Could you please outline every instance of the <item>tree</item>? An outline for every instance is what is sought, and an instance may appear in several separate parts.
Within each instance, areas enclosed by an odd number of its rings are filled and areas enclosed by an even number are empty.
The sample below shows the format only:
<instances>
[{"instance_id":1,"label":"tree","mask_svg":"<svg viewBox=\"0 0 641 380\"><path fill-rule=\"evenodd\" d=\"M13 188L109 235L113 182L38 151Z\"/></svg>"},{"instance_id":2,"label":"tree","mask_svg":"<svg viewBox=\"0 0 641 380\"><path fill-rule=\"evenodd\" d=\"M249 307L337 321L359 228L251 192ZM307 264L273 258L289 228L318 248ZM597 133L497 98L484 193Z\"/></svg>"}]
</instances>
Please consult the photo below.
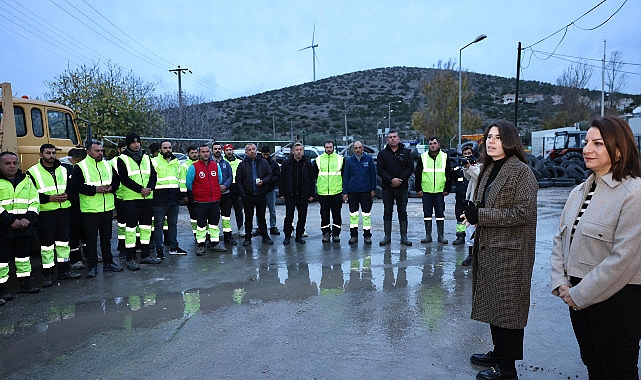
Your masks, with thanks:
<instances>
[{"instance_id":1,"label":"tree","mask_svg":"<svg viewBox=\"0 0 641 380\"><path fill-rule=\"evenodd\" d=\"M459 84L454 62L450 59L446 62L439 61L437 65L437 71L432 79L423 83L421 91L425 98L426 104L424 108L414 113L412 117L412 127L427 137L436 136L446 139L458 133L458 96ZM480 117L469 112L464 112L462 123L462 130L475 130L480 124ZM467 75L463 75L461 84L463 104L473 96L473 92L469 88L469 83Z\"/></svg>"},{"instance_id":2,"label":"tree","mask_svg":"<svg viewBox=\"0 0 641 380\"><path fill-rule=\"evenodd\" d=\"M589 110L582 100L582 96L587 90L586 88L592 76L592 67L585 61L580 61L569 66L557 80L557 84L559 87L558 92L562 99L562 103L560 107L560 113L549 118L544 123L544 127L548 129L564 127L589 118L591 114Z\"/></svg>"},{"instance_id":3,"label":"tree","mask_svg":"<svg viewBox=\"0 0 641 380\"><path fill-rule=\"evenodd\" d=\"M69 67L52 81L46 83L50 91L45 95L50 101L66 105L73 109L79 119L85 120L91 124L93 137L99 137L107 135L125 135L130 132L135 132L141 135L149 135L162 124L162 119L159 113L154 112L150 98L156 88L154 83L145 83L131 72L124 74L121 68L109 62L102 69L98 62L91 65L83 65L73 69ZM81 134L85 134L84 125L80 122Z\"/></svg>"},{"instance_id":4,"label":"tree","mask_svg":"<svg viewBox=\"0 0 641 380\"><path fill-rule=\"evenodd\" d=\"M606 70L607 80L606 84L609 96L609 106L610 108L614 107L615 97L615 93L620 92L625 87L626 75L622 70L624 64L622 60L622 53L618 51L611 52L609 61L606 62Z\"/></svg>"}]
</instances>

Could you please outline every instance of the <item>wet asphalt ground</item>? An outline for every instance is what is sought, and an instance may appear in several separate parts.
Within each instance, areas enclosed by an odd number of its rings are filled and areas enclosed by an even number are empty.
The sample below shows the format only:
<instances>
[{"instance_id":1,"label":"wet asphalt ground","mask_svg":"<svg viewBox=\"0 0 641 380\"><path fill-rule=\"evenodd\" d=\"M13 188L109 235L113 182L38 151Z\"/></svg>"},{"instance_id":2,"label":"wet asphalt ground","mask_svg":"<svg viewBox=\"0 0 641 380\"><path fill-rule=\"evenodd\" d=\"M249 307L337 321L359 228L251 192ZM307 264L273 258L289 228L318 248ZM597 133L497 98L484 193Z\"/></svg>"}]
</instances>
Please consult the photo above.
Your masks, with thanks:
<instances>
[{"instance_id":1,"label":"wet asphalt ground","mask_svg":"<svg viewBox=\"0 0 641 380\"><path fill-rule=\"evenodd\" d=\"M212 253L197 258L186 209L182 207L179 222L179 242L190 253L186 256L169 256L161 265L143 265L139 272L100 273L95 279L65 280L35 295L20 295L0 308L0 376L13 379L148 379L240 378L245 379L419 379L473 379L481 367L470 364L469 355L492 349L489 326L470 319L472 270L461 265L468 247L451 245L455 233L454 195L446 197L446 233L449 245L419 243L424 234L421 199L410 199L409 208L411 248L399 245L398 223L394 222L392 246L379 247L378 242L382 237L382 200L376 200L372 212L374 245L348 246L349 230L344 227L340 243L321 243L319 203L309 204L306 244L282 245L283 235L273 237L275 244L267 247L254 237L252 247L235 246L226 253ZM549 188L539 190L537 245L529 322L525 330L525 359L516 363L520 379L587 379L565 305L550 294L549 277L551 241L569 188ZM281 232L285 206L276 206ZM348 207L343 205L343 226L349 226ZM38 270L33 271L38 284L42 281Z\"/></svg>"}]
</instances>

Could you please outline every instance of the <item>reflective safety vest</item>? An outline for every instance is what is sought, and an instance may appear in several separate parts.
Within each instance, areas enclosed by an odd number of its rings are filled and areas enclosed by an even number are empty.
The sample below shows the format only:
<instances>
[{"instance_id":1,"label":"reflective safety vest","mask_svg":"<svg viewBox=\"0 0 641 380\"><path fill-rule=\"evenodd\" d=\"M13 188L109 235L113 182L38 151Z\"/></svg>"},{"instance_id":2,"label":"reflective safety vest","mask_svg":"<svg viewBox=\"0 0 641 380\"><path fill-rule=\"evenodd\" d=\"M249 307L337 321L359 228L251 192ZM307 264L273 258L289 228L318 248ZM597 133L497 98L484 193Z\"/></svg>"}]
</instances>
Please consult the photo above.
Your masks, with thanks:
<instances>
[{"instance_id":1,"label":"reflective safety vest","mask_svg":"<svg viewBox=\"0 0 641 380\"><path fill-rule=\"evenodd\" d=\"M224 159L229 163L232 169L233 184L234 183L236 183L236 172L241 160L237 159L237 158L233 160L229 160L225 157Z\"/></svg>"},{"instance_id":2,"label":"reflective safety vest","mask_svg":"<svg viewBox=\"0 0 641 380\"><path fill-rule=\"evenodd\" d=\"M186 181L186 175L188 170L190 166L194 164L197 160L192 161L189 157L180 167L179 187L181 192L187 192Z\"/></svg>"},{"instance_id":3,"label":"reflective safety vest","mask_svg":"<svg viewBox=\"0 0 641 380\"><path fill-rule=\"evenodd\" d=\"M89 155L76 165L81 169L84 179L85 184L91 186L110 186L113 178L112 165L107 161L102 161L98 162ZM80 193L79 196L81 211L87 213L96 213L114 210L114 195L111 193L97 193L91 196Z\"/></svg>"},{"instance_id":4,"label":"reflective safety vest","mask_svg":"<svg viewBox=\"0 0 641 380\"><path fill-rule=\"evenodd\" d=\"M119 156L115 156L110 160L109 161L113 168L115 169L116 173L118 173L118 164L117 166ZM115 197L118 199L122 199L122 188L123 190L124 186L119 186L115 193Z\"/></svg>"},{"instance_id":5,"label":"reflective safety vest","mask_svg":"<svg viewBox=\"0 0 641 380\"><path fill-rule=\"evenodd\" d=\"M146 187L149 181L151 173L151 158L147 155L143 155L139 166L131 157L124 154L120 154L119 159L123 161L127 169L129 178L143 187ZM153 199L153 191L147 198L143 197L140 193L130 189L124 185L121 185L122 189L122 199L126 201L128 200ZM123 173L119 173L122 179Z\"/></svg>"},{"instance_id":6,"label":"reflective safety vest","mask_svg":"<svg viewBox=\"0 0 641 380\"><path fill-rule=\"evenodd\" d=\"M434 160L429 156L429 152L425 152L421 156L423 167L421 187L423 192L430 193L435 193L444 192L446 180L445 170L448 160L447 154L441 150Z\"/></svg>"},{"instance_id":7,"label":"reflective safety vest","mask_svg":"<svg viewBox=\"0 0 641 380\"><path fill-rule=\"evenodd\" d=\"M154 190L167 189L178 189L180 185L181 165L177 159L173 159L168 162L163 156L159 155L150 160L157 173L157 182Z\"/></svg>"},{"instance_id":8,"label":"reflective safety vest","mask_svg":"<svg viewBox=\"0 0 641 380\"><path fill-rule=\"evenodd\" d=\"M5 179L0 179L0 214L7 212L14 215L24 215L31 211L37 214L39 213L39 197L38 192L35 186L29 178L26 175L23 180L19 182L15 188L11 182ZM3 247L2 249L7 249Z\"/></svg>"},{"instance_id":9,"label":"reflective safety vest","mask_svg":"<svg viewBox=\"0 0 641 380\"><path fill-rule=\"evenodd\" d=\"M48 195L52 195L64 193L66 192L67 184L67 171L64 166L60 165L56 168L53 174L42 166L41 162L38 163L27 170L35 181L38 193ZM58 209L63 209L71 207L71 201L67 200L63 202L49 202L40 204L40 211L52 211Z\"/></svg>"},{"instance_id":10,"label":"reflective safety vest","mask_svg":"<svg viewBox=\"0 0 641 380\"><path fill-rule=\"evenodd\" d=\"M319 170L317 182L317 193L322 196L333 195L342 193L342 175L341 171L343 164L343 157L335 153L328 155L325 153L316 158L315 162Z\"/></svg>"}]
</instances>

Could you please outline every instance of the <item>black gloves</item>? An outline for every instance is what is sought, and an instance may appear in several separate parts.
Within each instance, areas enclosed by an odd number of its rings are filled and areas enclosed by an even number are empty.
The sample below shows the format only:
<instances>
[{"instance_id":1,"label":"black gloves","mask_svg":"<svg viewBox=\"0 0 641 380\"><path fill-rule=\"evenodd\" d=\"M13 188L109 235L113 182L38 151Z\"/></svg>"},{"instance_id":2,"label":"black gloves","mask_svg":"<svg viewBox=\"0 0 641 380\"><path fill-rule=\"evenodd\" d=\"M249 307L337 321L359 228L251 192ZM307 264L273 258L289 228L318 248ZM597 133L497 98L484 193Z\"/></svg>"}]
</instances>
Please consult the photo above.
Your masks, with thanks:
<instances>
[{"instance_id":1,"label":"black gloves","mask_svg":"<svg viewBox=\"0 0 641 380\"><path fill-rule=\"evenodd\" d=\"M468 203L465 210L465 216L467 220L470 224L474 225L478 224L478 209L476 205L472 202L468 202Z\"/></svg>"}]
</instances>

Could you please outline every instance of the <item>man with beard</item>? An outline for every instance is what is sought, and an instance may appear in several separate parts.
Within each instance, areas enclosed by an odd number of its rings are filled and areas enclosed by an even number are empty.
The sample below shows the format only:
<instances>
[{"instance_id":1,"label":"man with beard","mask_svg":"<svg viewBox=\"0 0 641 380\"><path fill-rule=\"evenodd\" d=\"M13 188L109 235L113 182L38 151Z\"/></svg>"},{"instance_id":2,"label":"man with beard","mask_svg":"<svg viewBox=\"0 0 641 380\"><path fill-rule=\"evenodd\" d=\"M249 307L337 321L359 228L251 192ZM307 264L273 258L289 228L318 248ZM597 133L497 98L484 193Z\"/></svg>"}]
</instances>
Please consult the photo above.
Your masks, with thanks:
<instances>
[{"instance_id":1,"label":"man with beard","mask_svg":"<svg viewBox=\"0 0 641 380\"><path fill-rule=\"evenodd\" d=\"M324 143L325 152L316 159L314 167L317 180L316 185L320 206L322 242L329 242L331 237L334 242L339 242L342 222L341 211L343 200L342 196L343 188L342 176L343 166L343 157L337 154L334 149L334 144L331 140ZM330 211L332 220L330 223Z\"/></svg>"},{"instance_id":2,"label":"man with beard","mask_svg":"<svg viewBox=\"0 0 641 380\"><path fill-rule=\"evenodd\" d=\"M251 245L252 231L252 221L255 207L258 224L258 230L264 244L273 245L273 242L268 235L265 216L266 206L265 190L264 185L269 182L272 174L268 162L261 157L257 157L257 150L255 144L247 144L245 148L246 156L240 164L237 170L237 181L240 187L241 194L245 216L245 239L242 246L247 246Z\"/></svg>"},{"instance_id":3,"label":"man with beard","mask_svg":"<svg viewBox=\"0 0 641 380\"><path fill-rule=\"evenodd\" d=\"M191 165L198 161L198 149L195 145L191 145L187 148L188 154L187 152L188 159L181 165L180 180L180 189L183 196L183 200L187 207L189 213L192 232L195 240L196 238L197 224L195 210L195 206L191 190L187 189L186 182L186 175L188 170Z\"/></svg>"},{"instance_id":4,"label":"man with beard","mask_svg":"<svg viewBox=\"0 0 641 380\"><path fill-rule=\"evenodd\" d=\"M51 287L53 283L53 275L57 260L59 279L77 279L82 276L78 273L71 271L70 264L70 212L71 204L67 192L67 183L68 175L67 170L56 158L56 147L51 144L43 144L40 148L40 161L29 169L28 173L39 194L40 210L38 228L43 271L42 287Z\"/></svg>"},{"instance_id":5,"label":"man with beard","mask_svg":"<svg viewBox=\"0 0 641 380\"><path fill-rule=\"evenodd\" d=\"M295 143L292 149L292 157L286 159L282 166L279 188L279 196L285 200L286 212L283 229L285 236L282 244L289 245L293 227L294 212L298 211L298 219L295 234L295 242L305 244L303 238L309 201L313 200L314 190L314 176L313 165L309 159L304 156L304 146L300 143Z\"/></svg>"},{"instance_id":6,"label":"man with beard","mask_svg":"<svg viewBox=\"0 0 641 380\"><path fill-rule=\"evenodd\" d=\"M236 157L233 151L234 149L233 145L228 143L223 146L225 156L224 159L231 165L233 179L230 188L231 201L235 216L237 227L239 237L244 237L245 235L243 227L243 205L240 196L240 191L238 183L236 181L236 172L241 160Z\"/></svg>"},{"instance_id":7,"label":"man with beard","mask_svg":"<svg viewBox=\"0 0 641 380\"><path fill-rule=\"evenodd\" d=\"M157 180L152 201L152 205L154 224L154 230L153 234L156 250L157 258L164 259L163 229L165 219L167 222L168 231L167 235L170 255L185 255L186 251L179 247L177 239L177 223L179 211L179 201L181 196L180 185L180 173L181 169L179 161L172 153L172 143L168 140L163 140L160 144L160 151L158 155L151 160L153 166L157 174Z\"/></svg>"},{"instance_id":8,"label":"man with beard","mask_svg":"<svg viewBox=\"0 0 641 380\"><path fill-rule=\"evenodd\" d=\"M37 293L41 289L31 286L30 244L33 234L33 229L38 216L39 203L37 190L25 174L20 171L17 154L6 151L0 154L0 243L2 247L0 251L0 306L7 301L12 300L14 296L7 292L6 284L9 276L9 264L12 259L15 263L16 275L19 279L19 293Z\"/></svg>"},{"instance_id":9,"label":"man with beard","mask_svg":"<svg viewBox=\"0 0 641 380\"><path fill-rule=\"evenodd\" d=\"M125 139L127 146L118 159L118 174L122 187L122 197L125 207L126 221L125 244L127 268L132 271L136 271L140 269L136 256L136 228L140 228L141 257L140 264L157 264L162 263L160 259L152 257L150 245L152 226L151 228L153 210L152 206L153 190L157 181L157 174L151 162L151 158L142 151L140 135L134 133L128 133Z\"/></svg>"}]
</instances>

